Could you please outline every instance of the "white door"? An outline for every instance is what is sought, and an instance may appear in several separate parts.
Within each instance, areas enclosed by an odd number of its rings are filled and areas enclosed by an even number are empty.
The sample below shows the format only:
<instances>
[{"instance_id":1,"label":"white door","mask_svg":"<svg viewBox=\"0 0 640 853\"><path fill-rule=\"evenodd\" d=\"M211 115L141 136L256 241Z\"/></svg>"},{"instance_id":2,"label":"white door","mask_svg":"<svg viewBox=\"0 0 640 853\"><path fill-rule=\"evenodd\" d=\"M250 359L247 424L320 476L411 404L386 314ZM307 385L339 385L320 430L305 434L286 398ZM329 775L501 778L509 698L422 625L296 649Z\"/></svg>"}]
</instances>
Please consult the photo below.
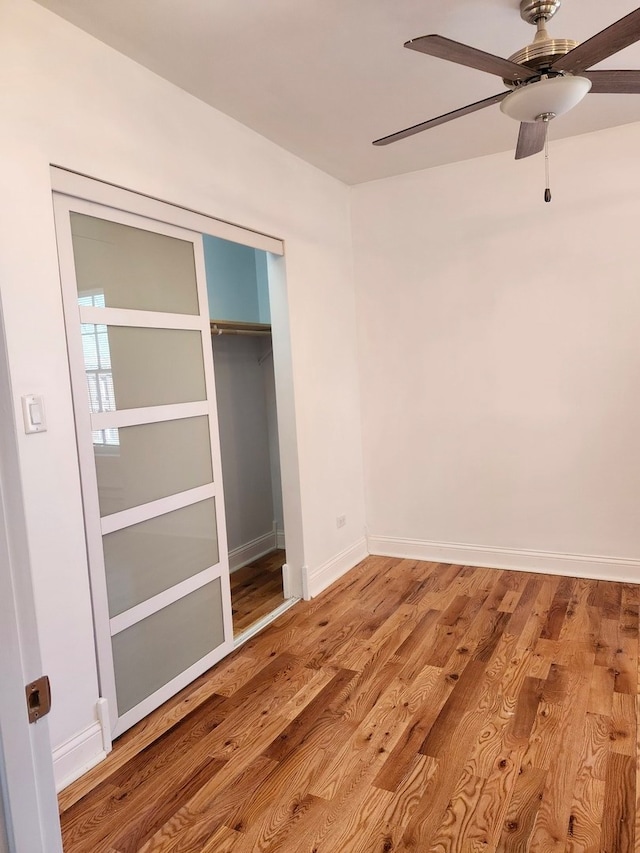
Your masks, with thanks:
<instances>
[{"instance_id":1,"label":"white door","mask_svg":"<svg viewBox=\"0 0 640 853\"><path fill-rule=\"evenodd\" d=\"M7 849L12 853L31 851L62 852L49 732L47 716L29 725L24 686L43 675L29 562L25 513L21 486L13 395L7 363L2 310L0 305L0 469L0 850Z\"/></svg>"},{"instance_id":2,"label":"white door","mask_svg":"<svg viewBox=\"0 0 640 853\"><path fill-rule=\"evenodd\" d=\"M230 587L210 330L201 234L56 193L54 203L82 483L101 694L107 700L113 736L123 732L233 649Z\"/></svg>"}]
</instances>

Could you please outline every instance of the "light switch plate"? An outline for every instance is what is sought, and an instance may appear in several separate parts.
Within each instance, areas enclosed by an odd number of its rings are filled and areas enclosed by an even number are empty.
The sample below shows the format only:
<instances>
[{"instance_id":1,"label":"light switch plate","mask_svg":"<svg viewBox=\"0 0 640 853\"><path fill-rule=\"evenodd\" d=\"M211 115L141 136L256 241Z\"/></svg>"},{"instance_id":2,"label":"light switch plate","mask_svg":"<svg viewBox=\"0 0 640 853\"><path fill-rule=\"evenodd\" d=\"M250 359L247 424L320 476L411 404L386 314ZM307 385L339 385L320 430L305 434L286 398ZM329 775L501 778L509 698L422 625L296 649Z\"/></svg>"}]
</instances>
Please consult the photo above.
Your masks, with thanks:
<instances>
[{"instance_id":1,"label":"light switch plate","mask_svg":"<svg viewBox=\"0 0 640 853\"><path fill-rule=\"evenodd\" d=\"M43 432L47 430L43 398L37 395L25 395L21 397L25 432L28 434Z\"/></svg>"}]
</instances>

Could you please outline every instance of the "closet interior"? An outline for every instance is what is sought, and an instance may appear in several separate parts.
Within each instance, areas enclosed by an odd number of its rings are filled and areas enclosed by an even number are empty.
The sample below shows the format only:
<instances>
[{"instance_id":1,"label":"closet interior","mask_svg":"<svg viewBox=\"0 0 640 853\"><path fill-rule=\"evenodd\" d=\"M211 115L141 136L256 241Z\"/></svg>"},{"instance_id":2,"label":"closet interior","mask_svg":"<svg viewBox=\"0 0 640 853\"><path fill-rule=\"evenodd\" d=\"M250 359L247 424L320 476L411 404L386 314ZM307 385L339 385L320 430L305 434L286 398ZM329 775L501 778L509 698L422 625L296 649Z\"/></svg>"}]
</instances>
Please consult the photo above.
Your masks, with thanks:
<instances>
[{"instance_id":1,"label":"closet interior","mask_svg":"<svg viewBox=\"0 0 640 853\"><path fill-rule=\"evenodd\" d=\"M267 258L266 252L204 234L204 248L219 425L227 537L228 541L234 635L238 637L282 604L284 600L282 567L286 562L270 309Z\"/></svg>"}]
</instances>

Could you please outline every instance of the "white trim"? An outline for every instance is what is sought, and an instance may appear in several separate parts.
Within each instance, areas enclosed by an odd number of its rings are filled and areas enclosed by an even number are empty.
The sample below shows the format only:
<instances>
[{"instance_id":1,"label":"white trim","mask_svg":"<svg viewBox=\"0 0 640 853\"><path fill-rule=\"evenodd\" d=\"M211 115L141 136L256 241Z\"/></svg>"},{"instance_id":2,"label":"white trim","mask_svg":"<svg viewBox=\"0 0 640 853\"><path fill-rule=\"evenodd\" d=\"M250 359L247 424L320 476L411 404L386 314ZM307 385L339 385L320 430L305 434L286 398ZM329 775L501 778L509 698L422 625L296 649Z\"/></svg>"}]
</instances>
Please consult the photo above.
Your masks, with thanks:
<instances>
[{"instance_id":1,"label":"white trim","mask_svg":"<svg viewBox=\"0 0 640 853\"><path fill-rule=\"evenodd\" d=\"M274 621L281 615L301 600L300 598L289 598L284 601L275 609L254 623L234 638L234 650L242 645Z\"/></svg>"},{"instance_id":2,"label":"white trim","mask_svg":"<svg viewBox=\"0 0 640 853\"><path fill-rule=\"evenodd\" d=\"M108 700L104 697L100 697L96 704L96 709L102 732L103 748L107 755L112 749L111 727Z\"/></svg>"},{"instance_id":3,"label":"white trim","mask_svg":"<svg viewBox=\"0 0 640 853\"><path fill-rule=\"evenodd\" d=\"M367 546L367 541L364 537L315 569L308 573L308 584L307 593L309 597L315 597L365 558L369 553Z\"/></svg>"},{"instance_id":4,"label":"white trim","mask_svg":"<svg viewBox=\"0 0 640 853\"><path fill-rule=\"evenodd\" d=\"M301 576L302 594L303 600L308 601L313 597L311 596L309 582L309 570L307 566L303 564L301 571Z\"/></svg>"},{"instance_id":5,"label":"white trim","mask_svg":"<svg viewBox=\"0 0 640 853\"><path fill-rule=\"evenodd\" d=\"M194 211L171 202L167 202L93 178L54 165L50 167L52 188L56 191L72 197L94 201L113 208L126 210L159 222L166 222L195 231L239 243L279 255L284 255L284 245L282 240Z\"/></svg>"},{"instance_id":6,"label":"white trim","mask_svg":"<svg viewBox=\"0 0 640 853\"><path fill-rule=\"evenodd\" d=\"M94 723L53 750L53 759L56 788L58 792L66 787L104 759L107 754L103 746L103 735L101 723L97 719Z\"/></svg>"},{"instance_id":7,"label":"white trim","mask_svg":"<svg viewBox=\"0 0 640 853\"><path fill-rule=\"evenodd\" d=\"M115 411L91 413L91 424L92 430L97 430L113 428L123 428L131 426L210 415L208 401L204 401L137 408Z\"/></svg>"},{"instance_id":8,"label":"white trim","mask_svg":"<svg viewBox=\"0 0 640 853\"><path fill-rule=\"evenodd\" d=\"M230 572L233 573L257 559L271 552L276 549L276 534L273 530L268 533L261 536L243 545L236 547L229 552L229 564Z\"/></svg>"},{"instance_id":9,"label":"white trim","mask_svg":"<svg viewBox=\"0 0 640 853\"><path fill-rule=\"evenodd\" d=\"M200 314L195 315L158 312L150 310L143 310L88 306L79 306L80 323L86 324L158 329L201 331L202 323Z\"/></svg>"},{"instance_id":10,"label":"white trim","mask_svg":"<svg viewBox=\"0 0 640 853\"><path fill-rule=\"evenodd\" d=\"M286 599L301 599L308 600L309 596L305 595L307 572L306 567L296 567L287 562L282 566L283 588L283 594Z\"/></svg>"},{"instance_id":11,"label":"white trim","mask_svg":"<svg viewBox=\"0 0 640 853\"><path fill-rule=\"evenodd\" d=\"M276 397L277 421L277 433L279 452L283 506L281 522L286 534L287 561L292 571L292 594L302 596L304 591L305 540L302 512L301 477L298 453L299 449L299 439L296 412L295 382L293 372L294 357L292 351L290 330L289 303L286 275L286 259L269 253L267 261Z\"/></svg>"},{"instance_id":12,"label":"white trim","mask_svg":"<svg viewBox=\"0 0 640 853\"><path fill-rule=\"evenodd\" d=\"M276 529L276 548L281 550L285 550L286 548L285 531L282 529Z\"/></svg>"},{"instance_id":13,"label":"white trim","mask_svg":"<svg viewBox=\"0 0 640 853\"><path fill-rule=\"evenodd\" d=\"M287 600L295 596L292 591L292 573L289 564L284 563L282 567L283 595L286 601Z\"/></svg>"},{"instance_id":14,"label":"white trim","mask_svg":"<svg viewBox=\"0 0 640 853\"><path fill-rule=\"evenodd\" d=\"M197 573L151 597L110 619L110 628L112 637L140 621L150 616L200 588L208 583L220 578L223 571L222 565L218 564L217 566L208 568Z\"/></svg>"},{"instance_id":15,"label":"white trim","mask_svg":"<svg viewBox=\"0 0 640 853\"><path fill-rule=\"evenodd\" d=\"M503 569L507 569L621 582L640 583L640 560L627 558L571 554L455 543L434 542L425 540L369 535L368 540L369 552L375 555Z\"/></svg>"},{"instance_id":16,"label":"white trim","mask_svg":"<svg viewBox=\"0 0 640 853\"><path fill-rule=\"evenodd\" d=\"M216 483L211 483L182 492L177 493L143 504L102 517L100 521L102 535L104 535L185 507L216 496L217 492ZM218 510L216 501L216 511Z\"/></svg>"}]
</instances>

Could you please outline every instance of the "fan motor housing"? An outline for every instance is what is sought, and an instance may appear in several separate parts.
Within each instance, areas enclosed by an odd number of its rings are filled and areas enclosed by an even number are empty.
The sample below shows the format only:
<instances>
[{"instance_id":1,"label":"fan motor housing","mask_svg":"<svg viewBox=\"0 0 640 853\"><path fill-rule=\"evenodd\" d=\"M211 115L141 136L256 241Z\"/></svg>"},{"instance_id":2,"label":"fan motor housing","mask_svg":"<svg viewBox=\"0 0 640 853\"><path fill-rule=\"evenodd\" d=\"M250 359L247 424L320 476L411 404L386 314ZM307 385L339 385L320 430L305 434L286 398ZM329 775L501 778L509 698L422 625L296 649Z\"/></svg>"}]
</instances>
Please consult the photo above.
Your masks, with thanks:
<instances>
[{"instance_id":1,"label":"fan motor housing","mask_svg":"<svg viewBox=\"0 0 640 853\"><path fill-rule=\"evenodd\" d=\"M522 18L529 23L537 27L537 34L532 44L528 45L509 57L510 61L544 72L550 69L554 61L567 54L577 46L578 42L566 39L554 39L549 37L545 25L557 12L561 5L561 0L520 0L520 13ZM504 80L509 85L514 85L514 81Z\"/></svg>"},{"instance_id":2,"label":"fan motor housing","mask_svg":"<svg viewBox=\"0 0 640 853\"><path fill-rule=\"evenodd\" d=\"M558 39L544 38L535 41L509 57L512 62L538 70L549 68L555 60L568 53L578 45L577 41L566 39Z\"/></svg>"}]
</instances>

